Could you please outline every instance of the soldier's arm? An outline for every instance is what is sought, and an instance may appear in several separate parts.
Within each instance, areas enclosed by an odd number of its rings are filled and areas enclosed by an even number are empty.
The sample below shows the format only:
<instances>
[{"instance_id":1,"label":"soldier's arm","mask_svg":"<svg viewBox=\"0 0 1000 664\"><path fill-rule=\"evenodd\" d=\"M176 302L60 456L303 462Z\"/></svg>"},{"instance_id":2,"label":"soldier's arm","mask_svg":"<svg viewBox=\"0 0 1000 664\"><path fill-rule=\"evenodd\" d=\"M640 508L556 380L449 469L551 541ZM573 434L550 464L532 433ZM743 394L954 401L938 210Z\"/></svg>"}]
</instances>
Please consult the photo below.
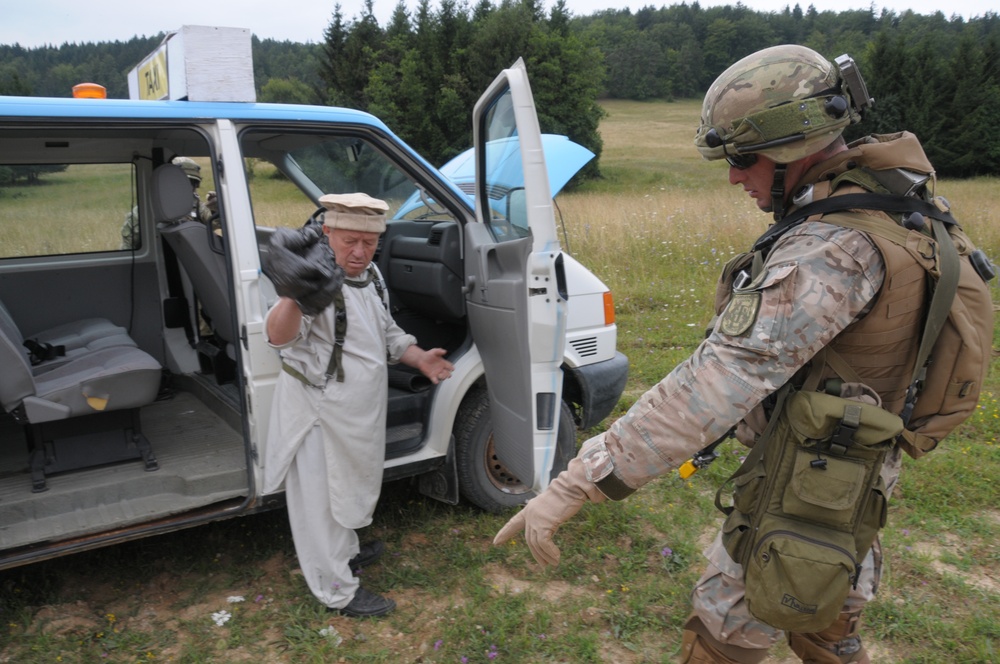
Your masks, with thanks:
<instances>
[{"instance_id":1,"label":"soldier's arm","mask_svg":"<svg viewBox=\"0 0 1000 664\"><path fill-rule=\"evenodd\" d=\"M756 287L732 318L727 318L728 309L720 316L715 329L687 360L644 394L609 430L586 442L581 452L589 476L608 497L620 499L654 478L674 470L698 450L722 436L762 400L784 384L821 349L863 312L881 285L883 266L881 257L868 239L856 231L819 224L805 224L782 238L771 253Z\"/></svg>"}]
</instances>

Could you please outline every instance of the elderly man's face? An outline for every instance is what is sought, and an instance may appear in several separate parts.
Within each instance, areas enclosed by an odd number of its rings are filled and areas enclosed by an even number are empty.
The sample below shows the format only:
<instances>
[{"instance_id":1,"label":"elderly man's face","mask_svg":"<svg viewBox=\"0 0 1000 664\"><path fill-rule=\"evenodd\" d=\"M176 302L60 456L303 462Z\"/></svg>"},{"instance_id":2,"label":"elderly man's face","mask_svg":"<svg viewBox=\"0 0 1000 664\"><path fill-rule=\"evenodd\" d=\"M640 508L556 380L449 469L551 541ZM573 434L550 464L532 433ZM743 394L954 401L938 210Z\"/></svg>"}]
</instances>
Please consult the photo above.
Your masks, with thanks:
<instances>
[{"instance_id":1,"label":"elderly man's face","mask_svg":"<svg viewBox=\"0 0 1000 664\"><path fill-rule=\"evenodd\" d=\"M379 233L364 232L344 229L333 229L324 225L323 230L328 237L330 245L335 254L337 263L341 266L349 277L358 277L366 270L372 259L377 248Z\"/></svg>"}]
</instances>

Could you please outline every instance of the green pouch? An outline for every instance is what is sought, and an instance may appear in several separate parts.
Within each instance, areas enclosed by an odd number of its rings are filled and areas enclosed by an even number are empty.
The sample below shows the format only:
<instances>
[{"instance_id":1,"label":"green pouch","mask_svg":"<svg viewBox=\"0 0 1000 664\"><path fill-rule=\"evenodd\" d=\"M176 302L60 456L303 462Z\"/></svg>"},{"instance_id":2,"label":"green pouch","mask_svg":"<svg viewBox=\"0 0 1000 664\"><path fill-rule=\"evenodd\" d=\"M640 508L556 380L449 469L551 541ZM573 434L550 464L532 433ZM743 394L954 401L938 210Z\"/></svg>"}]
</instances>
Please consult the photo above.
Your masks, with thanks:
<instances>
[{"instance_id":1,"label":"green pouch","mask_svg":"<svg viewBox=\"0 0 1000 664\"><path fill-rule=\"evenodd\" d=\"M744 567L747 607L758 620L780 629L805 633L823 630L837 617L879 529L884 525L887 505L880 470L892 442L903 426L900 418L879 407L819 392L792 392L786 387L768 427L740 469L730 478L734 486L732 506L722 507L719 490L715 503L727 515L723 528L723 542L731 556Z\"/></svg>"}]
</instances>

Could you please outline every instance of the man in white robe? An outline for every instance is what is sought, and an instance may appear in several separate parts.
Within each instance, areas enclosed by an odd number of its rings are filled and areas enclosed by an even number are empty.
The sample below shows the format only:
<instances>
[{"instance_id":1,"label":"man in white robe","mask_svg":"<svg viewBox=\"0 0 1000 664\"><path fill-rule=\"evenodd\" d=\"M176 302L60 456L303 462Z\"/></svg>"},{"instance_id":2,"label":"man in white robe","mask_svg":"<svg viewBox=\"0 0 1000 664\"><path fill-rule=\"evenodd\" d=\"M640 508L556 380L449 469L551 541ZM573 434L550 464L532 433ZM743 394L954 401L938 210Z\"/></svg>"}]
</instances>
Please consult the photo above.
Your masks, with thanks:
<instances>
[{"instance_id":1,"label":"man in white robe","mask_svg":"<svg viewBox=\"0 0 1000 664\"><path fill-rule=\"evenodd\" d=\"M440 348L425 351L393 321L378 285L382 277L371 262L385 224L386 203L361 193L323 196L323 233L346 277L339 298L313 315L303 314L316 309L290 297L281 297L267 314L266 327L269 343L280 351L283 368L276 387L265 458L264 493L277 490L284 479L290 525L301 569L312 593L327 607L353 617L385 615L394 609L395 601L362 588L353 571L376 560L384 548L379 541L360 546L355 530L370 524L381 487L385 450L385 429L388 386L386 364L399 362L418 369L435 384L451 376L453 366ZM347 312L338 329L338 313Z\"/></svg>"}]
</instances>

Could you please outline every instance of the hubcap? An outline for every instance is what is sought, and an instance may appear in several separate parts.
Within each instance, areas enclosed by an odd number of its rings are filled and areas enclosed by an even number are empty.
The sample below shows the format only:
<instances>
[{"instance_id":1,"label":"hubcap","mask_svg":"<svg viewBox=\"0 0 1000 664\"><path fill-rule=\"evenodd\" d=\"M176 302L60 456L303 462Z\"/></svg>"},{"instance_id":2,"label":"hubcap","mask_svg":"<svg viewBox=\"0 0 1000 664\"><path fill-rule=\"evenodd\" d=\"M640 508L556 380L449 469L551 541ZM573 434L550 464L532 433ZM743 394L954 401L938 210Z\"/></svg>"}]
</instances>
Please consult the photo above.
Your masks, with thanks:
<instances>
[{"instance_id":1,"label":"hubcap","mask_svg":"<svg viewBox=\"0 0 1000 664\"><path fill-rule=\"evenodd\" d=\"M499 458L496 453L493 436L491 435L487 443L484 458L484 463L486 470L486 474L492 484L498 489L509 494L521 494L531 490L515 477Z\"/></svg>"}]
</instances>

